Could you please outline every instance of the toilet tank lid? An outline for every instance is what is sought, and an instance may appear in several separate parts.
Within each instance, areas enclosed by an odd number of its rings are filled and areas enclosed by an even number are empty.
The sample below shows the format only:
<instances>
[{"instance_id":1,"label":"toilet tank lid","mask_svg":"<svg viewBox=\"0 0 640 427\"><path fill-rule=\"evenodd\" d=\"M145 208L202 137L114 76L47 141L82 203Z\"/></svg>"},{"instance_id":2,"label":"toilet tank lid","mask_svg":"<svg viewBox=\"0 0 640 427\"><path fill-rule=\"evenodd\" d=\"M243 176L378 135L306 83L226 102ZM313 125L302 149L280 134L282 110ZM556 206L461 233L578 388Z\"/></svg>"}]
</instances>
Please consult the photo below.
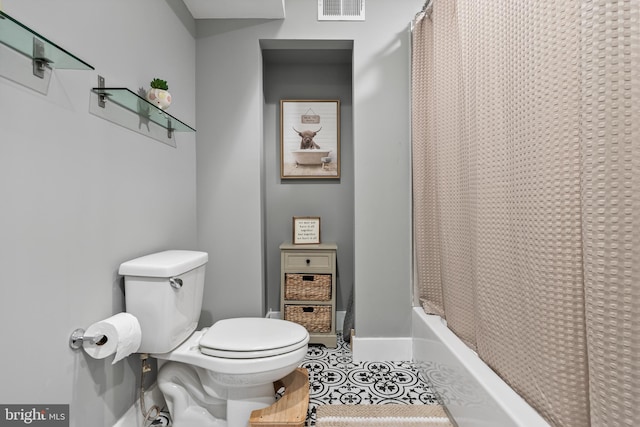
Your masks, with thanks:
<instances>
[{"instance_id":1,"label":"toilet tank lid","mask_svg":"<svg viewBox=\"0 0 640 427\"><path fill-rule=\"evenodd\" d=\"M169 250L144 256L122 263L119 269L119 274L126 276L159 277L165 277L167 278L179 275L206 264L208 260L208 254L205 252L182 250Z\"/></svg>"}]
</instances>

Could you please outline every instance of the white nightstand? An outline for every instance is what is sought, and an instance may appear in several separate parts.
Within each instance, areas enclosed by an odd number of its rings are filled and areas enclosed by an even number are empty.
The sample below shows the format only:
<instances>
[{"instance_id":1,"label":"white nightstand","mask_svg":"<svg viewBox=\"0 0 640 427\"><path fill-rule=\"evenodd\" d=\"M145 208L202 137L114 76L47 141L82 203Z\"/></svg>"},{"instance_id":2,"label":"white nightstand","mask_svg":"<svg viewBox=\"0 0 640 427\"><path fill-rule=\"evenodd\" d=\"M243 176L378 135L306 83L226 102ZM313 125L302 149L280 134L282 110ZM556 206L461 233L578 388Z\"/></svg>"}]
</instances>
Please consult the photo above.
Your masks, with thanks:
<instances>
[{"instance_id":1,"label":"white nightstand","mask_svg":"<svg viewBox=\"0 0 640 427\"><path fill-rule=\"evenodd\" d=\"M336 348L337 342L335 322L336 300L336 265L337 245L332 243L305 245L296 245L289 243L280 244L281 257L281 313L283 319L293 321L306 327L310 335L310 343L324 344L328 347Z\"/></svg>"}]
</instances>

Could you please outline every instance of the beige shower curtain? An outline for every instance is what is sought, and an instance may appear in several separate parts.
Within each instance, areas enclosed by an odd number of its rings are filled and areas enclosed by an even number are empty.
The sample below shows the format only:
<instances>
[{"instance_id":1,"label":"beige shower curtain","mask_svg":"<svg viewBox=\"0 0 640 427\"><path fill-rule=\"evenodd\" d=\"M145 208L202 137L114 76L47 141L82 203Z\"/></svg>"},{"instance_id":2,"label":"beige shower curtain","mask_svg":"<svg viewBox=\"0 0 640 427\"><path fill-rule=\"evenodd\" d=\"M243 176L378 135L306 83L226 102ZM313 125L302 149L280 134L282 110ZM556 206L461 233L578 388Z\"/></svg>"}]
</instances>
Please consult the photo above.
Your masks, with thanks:
<instances>
[{"instance_id":1,"label":"beige shower curtain","mask_svg":"<svg viewBox=\"0 0 640 427\"><path fill-rule=\"evenodd\" d=\"M637 1L590 1L436 0L415 19L413 34L413 114L414 232L419 300L427 312L445 316L450 328L552 424L559 426L640 426L640 7Z\"/></svg>"}]
</instances>

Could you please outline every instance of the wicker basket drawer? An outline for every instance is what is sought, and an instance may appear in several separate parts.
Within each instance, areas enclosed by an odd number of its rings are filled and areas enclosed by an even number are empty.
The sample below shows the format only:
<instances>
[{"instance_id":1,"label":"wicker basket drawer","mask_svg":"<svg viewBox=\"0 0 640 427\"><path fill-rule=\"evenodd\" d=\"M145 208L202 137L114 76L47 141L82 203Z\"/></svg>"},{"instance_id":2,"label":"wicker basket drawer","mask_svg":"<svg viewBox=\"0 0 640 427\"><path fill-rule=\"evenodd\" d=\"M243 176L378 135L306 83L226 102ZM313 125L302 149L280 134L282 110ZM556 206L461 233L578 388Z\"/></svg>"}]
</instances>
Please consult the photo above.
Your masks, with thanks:
<instances>
[{"instance_id":1,"label":"wicker basket drawer","mask_svg":"<svg viewBox=\"0 0 640 427\"><path fill-rule=\"evenodd\" d=\"M299 305L284 305L284 316L285 320L293 321L305 327L309 332L322 333L330 333L332 329L332 319L331 321L332 307L329 305L311 305L307 306Z\"/></svg>"},{"instance_id":2,"label":"wicker basket drawer","mask_svg":"<svg viewBox=\"0 0 640 427\"><path fill-rule=\"evenodd\" d=\"M285 273L285 299L290 300L299 300L328 301L331 299L332 275L328 274L307 274Z\"/></svg>"}]
</instances>

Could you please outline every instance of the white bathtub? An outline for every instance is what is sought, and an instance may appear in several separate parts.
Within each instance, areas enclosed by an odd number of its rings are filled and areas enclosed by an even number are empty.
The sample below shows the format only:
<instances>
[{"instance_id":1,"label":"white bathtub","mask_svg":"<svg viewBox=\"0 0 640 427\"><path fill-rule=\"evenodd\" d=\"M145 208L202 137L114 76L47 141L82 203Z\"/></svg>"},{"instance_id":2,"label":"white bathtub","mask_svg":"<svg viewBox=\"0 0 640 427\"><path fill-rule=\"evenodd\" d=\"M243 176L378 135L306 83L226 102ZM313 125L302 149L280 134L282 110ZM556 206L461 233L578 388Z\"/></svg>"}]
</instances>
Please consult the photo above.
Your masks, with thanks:
<instances>
[{"instance_id":1,"label":"white bathtub","mask_svg":"<svg viewBox=\"0 0 640 427\"><path fill-rule=\"evenodd\" d=\"M414 307L412 317L413 359L418 368L429 381L459 427L505 427L509 426L528 427L549 427L548 423L532 408L447 327L442 318L438 316L425 314L421 307Z\"/></svg>"},{"instance_id":2,"label":"white bathtub","mask_svg":"<svg viewBox=\"0 0 640 427\"><path fill-rule=\"evenodd\" d=\"M295 150L291 150L295 163L301 165L320 165L323 163L322 159L329 157L330 150L314 149L299 149Z\"/></svg>"}]
</instances>

